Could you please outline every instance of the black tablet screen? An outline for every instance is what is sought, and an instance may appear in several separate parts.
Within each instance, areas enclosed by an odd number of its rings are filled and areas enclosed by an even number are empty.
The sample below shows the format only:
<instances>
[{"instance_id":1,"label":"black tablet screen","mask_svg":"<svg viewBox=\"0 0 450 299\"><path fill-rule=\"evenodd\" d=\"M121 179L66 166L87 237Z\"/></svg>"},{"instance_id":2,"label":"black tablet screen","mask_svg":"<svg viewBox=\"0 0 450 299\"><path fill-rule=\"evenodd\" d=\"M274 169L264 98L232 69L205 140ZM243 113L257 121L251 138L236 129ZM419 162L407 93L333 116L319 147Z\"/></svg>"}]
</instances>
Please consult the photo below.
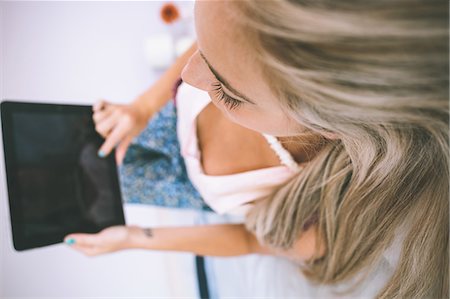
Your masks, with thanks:
<instances>
[{"instance_id":1,"label":"black tablet screen","mask_svg":"<svg viewBox=\"0 0 450 299\"><path fill-rule=\"evenodd\" d=\"M66 108L58 109L31 109L27 112L24 108L12 112L6 120L8 133L4 141L9 194L12 220L14 237L17 247L36 247L61 242L65 235L72 232L96 232L105 227L116 224L124 224L120 192L113 154L106 158L99 158L97 152L103 140L95 131L90 107L83 106Z\"/></svg>"}]
</instances>

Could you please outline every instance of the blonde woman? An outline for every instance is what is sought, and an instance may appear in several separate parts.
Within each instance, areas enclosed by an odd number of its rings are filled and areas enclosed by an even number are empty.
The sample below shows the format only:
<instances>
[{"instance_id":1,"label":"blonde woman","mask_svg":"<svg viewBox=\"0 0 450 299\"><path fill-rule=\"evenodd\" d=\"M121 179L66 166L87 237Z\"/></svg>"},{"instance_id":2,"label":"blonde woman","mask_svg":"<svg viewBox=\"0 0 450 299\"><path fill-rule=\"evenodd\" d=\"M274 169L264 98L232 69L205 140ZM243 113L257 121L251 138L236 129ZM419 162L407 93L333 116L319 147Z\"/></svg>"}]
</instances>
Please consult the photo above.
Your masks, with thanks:
<instances>
[{"instance_id":1,"label":"blonde woman","mask_svg":"<svg viewBox=\"0 0 450 299\"><path fill-rule=\"evenodd\" d=\"M207 203L219 212L238 211L246 216L245 224L168 228L111 227L97 234L72 234L73 248L91 256L127 248L188 251L201 255L230 256L254 253L286 257L297 264L308 287L299 298L322 286L347 286L348 280L358 284L367 272L387 262L390 272L382 286L362 294L368 297L389 298L448 298L448 194L448 5L447 1L294 1L201 1L196 3L195 12L198 43L186 56L191 56L182 73L183 84L179 88L177 103L182 123L189 123L195 115L197 147L186 145L192 130L179 131L180 143L190 178ZM95 118L100 132L108 138L100 152L107 154L117 144L118 160L122 159L129 143L145 127L147 120L170 99L167 87L184 65L183 56L155 86L128 107L103 103L97 106ZM225 179L214 187L230 191L242 196L213 198L214 190L203 175ZM279 177L273 176L256 191L252 189L252 172L256 186L263 177L261 170L273 175L279 170ZM194 101L202 97L198 90L209 93L210 103ZM198 110L188 112L192 104ZM195 157L195 148L202 153Z\"/></svg>"}]
</instances>

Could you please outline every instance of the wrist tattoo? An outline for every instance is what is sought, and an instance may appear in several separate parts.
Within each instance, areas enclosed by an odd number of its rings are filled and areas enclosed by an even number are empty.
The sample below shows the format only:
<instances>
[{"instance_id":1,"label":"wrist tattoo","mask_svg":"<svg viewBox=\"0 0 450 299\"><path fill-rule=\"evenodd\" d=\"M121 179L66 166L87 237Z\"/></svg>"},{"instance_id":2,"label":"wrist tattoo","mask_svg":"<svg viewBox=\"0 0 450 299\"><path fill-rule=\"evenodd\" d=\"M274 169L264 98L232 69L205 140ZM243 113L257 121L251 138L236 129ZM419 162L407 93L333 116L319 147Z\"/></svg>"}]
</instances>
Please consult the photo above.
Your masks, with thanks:
<instances>
[{"instance_id":1,"label":"wrist tattoo","mask_svg":"<svg viewBox=\"0 0 450 299\"><path fill-rule=\"evenodd\" d=\"M144 228L143 231L144 233L147 237L152 238L153 236L153 230L150 228Z\"/></svg>"}]
</instances>

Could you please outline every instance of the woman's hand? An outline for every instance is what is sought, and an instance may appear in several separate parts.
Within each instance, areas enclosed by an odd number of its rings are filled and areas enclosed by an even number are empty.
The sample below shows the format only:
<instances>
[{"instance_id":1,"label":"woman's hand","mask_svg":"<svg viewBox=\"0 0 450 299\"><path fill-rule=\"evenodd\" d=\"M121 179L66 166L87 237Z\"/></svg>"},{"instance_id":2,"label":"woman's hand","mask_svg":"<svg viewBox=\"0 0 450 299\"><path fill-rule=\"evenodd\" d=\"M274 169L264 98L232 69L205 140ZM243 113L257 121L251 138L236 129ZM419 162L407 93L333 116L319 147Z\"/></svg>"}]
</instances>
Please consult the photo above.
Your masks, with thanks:
<instances>
[{"instance_id":1,"label":"woman's hand","mask_svg":"<svg viewBox=\"0 0 450 299\"><path fill-rule=\"evenodd\" d=\"M108 155L113 148L117 146L116 151L116 158L117 164L121 164L129 145L135 136L136 137L144 129L153 113L153 112L143 108L134 103L126 105L114 104L101 100L93 106L94 115L93 115L96 131L106 139L104 143L99 150L99 156L104 157Z\"/></svg>"},{"instance_id":2,"label":"woman's hand","mask_svg":"<svg viewBox=\"0 0 450 299\"><path fill-rule=\"evenodd\" d=\"M103 229L100 233L92 234L77 233L68 235L64 238L64 242L69 245L74 249L88 256L93 256L117 251L128 248L131 227L124 226L120 225L121 226L114 226Z\"/></svg>"},{"instance_id":3,"label":"woman's hand","mask_svg":"<svg viewBox=\"0 0 450 299\"><path fill-rule=\"evenodd\" d=\"M122 105L112 104L102 100L97 103L93 106L94 115L93 117L96 127L97 132L106 139L104 143L99 150L99 156L103 157L109 154L113 148L117 146L116 151L116 158L117 164L121 164L127 149L132 140L143 130L154 113L160 110L169 100L173 98L173 88L175 83L180 77L183 69L190 58L194 54L197 49L197 45L195 41L191 47L182 54L151 87L140 95L130 105Z\"/></svg>"}]
</instances>

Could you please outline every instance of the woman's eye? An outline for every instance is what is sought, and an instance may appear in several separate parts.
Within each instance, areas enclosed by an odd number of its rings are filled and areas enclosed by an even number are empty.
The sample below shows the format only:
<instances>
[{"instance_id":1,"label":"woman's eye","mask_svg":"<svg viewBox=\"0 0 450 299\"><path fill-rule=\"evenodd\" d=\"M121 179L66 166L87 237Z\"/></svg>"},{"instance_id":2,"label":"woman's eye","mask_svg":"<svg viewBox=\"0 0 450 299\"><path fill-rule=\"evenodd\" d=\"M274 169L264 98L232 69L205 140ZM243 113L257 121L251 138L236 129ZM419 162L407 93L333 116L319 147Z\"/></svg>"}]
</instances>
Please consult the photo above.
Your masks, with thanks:
<instances>
[{"instance_id":1,"label":"woman's eye","mask_svg":"<svg viewBox=\"0 0 450 299\"><path fill-rule=\"evenodd\" d=\"M217 96L218 102L223 101L226 106L227 106L229 110L237 109L243 102L235 99L229 96L224 92L222 87L221 87L220 83L214 83L213 86L216 87L212 90L215 94Z\"/></svg>"}]
</instances>

